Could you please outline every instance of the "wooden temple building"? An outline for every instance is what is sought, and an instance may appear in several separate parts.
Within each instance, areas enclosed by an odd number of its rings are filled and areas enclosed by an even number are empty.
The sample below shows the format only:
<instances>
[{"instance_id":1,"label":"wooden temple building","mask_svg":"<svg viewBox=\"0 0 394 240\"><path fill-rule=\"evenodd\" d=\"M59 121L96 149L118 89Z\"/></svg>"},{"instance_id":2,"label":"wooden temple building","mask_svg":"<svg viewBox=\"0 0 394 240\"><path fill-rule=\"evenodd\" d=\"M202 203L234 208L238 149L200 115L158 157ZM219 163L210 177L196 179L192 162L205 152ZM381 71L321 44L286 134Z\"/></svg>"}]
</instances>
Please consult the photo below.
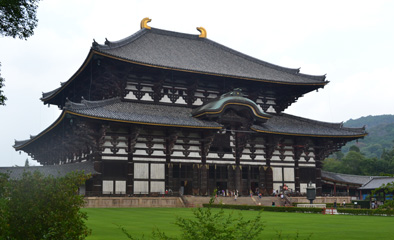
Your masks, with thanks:
<instances>
[{"instance_id":1,"label":"wooden temple building","mask_svg":"<svg viewBox=\"0 0 394 240\"><path fill-rule=\"evenodd\" d=\"M283 111L305 94L323 88L328 82L325 77L302 74L299 70L279 66L248 56L208 39L204 28L198 28L200 35L187 34L152 28L147 24L151 19L144 19L141 23L141 30L130 36L118 41L106 40L103 45L94 41L88 55L82 65L70 79L54 90L43 94L41 99L44 103L58 106L62 111L60 117L51 125L39 134L24 141L15 141L14 149L27 153L41 164L65 166L84 163L92 166L96 173L86 184L86 193L91 195L122 194L142 194L163 193L167 190L186 194L205 195L212 193L215 188L232 191L238 190L241 195L257 189L264 194L269 194L285 185L294 192L304 193L308 182L312 182L316 187L318 196L322 194L322 161L331 153L337 150L347 142L365 136L365 128L345 128L339 123L326 123L287 114Z\"/></svg>"}]
</instances>

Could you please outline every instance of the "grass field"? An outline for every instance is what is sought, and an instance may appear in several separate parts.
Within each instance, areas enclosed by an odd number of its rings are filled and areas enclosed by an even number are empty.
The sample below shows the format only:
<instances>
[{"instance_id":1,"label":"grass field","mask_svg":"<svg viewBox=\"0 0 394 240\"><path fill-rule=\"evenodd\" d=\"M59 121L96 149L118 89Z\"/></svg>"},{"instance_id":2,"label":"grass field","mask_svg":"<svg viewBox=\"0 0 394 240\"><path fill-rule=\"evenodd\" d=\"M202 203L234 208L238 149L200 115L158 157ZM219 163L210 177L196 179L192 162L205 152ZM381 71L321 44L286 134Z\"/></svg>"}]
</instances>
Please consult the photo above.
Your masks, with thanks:
<instances>
[{"instance_id":1,"label":"grass field","mask_svg":"<svg viewBox=\"0 0 394 240\"><path fill-rule=\"evenodd\" d=\"M282 232L282 236L288 237L292 239L299 233L301 239L305 239L311 234L311 239L381 239L394 239L394 217L366 216L332 215L292 213L268 212L263 212L262 217L265 227L260 239L277 239L277 232ZM185 208L126 208L94 209L82 209L87 212L89 217L87 224L92 230L92 235L87 239L127 239L117 225L121 225L131 234L136 237L140 237L144 234L146 239L150 238L152 230L155 226L166 233L169 236L175 236L180 233L179 229L173 224L176 216L187 217L193 217L192 210ZM254 211L240 211L245 218L252 218L258 213ZM226 210L227 213L233 210ZM238 210L234 212L238 215Z\"/></svg>"}]
</instances>

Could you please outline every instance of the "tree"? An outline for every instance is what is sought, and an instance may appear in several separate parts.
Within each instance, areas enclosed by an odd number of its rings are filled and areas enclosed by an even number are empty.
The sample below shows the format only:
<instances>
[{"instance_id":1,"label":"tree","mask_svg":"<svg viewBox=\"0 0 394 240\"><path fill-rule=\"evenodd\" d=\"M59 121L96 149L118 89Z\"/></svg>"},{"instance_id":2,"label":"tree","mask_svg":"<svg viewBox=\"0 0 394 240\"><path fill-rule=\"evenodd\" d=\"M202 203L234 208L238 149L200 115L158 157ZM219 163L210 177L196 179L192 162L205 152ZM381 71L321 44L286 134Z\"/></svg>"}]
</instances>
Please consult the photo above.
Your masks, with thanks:
<instances>
[{"instance_id":1,"label":"tree","mask_svg":"<svg viewBox=\"0 0 394 240\"><path fill-rule=\"evenodd\" d=\"M358 148L356 145L353 145L349 148L349 151L359 152L358 153L360 152L359 146Z\"/></svg>"},{"instance_id":2,"label":"tree","mask_svg":"<svg viewBox=\"0 0 394 240\"><path fill-rule=\"evenodd\" d=\"M2 0L0 3L0 34L4 36L10 36L14 38L26 39L33 35L35 27L37 26L36 10L37 10L39 0Z\"/></svg>"},{"instance_id":3,"label":"tree","mask_svg":"<svg viewBox=\"0 0 394 240\"><path fill-rule=\"evenodd\" d=\"M36 12L38 7L38 2L41 0L0 0L0 35L5 36L10 36L14 38L26 39L34 34L34 29L36 28L38 20L36 16ZM0 73L0 106L5 104L5 102L7 99L4 94L2 89L4 86L4 78L2 78ZM0 65L1 68L1 62Z\"/></svg>"},{"instance_id":4,"label":"tree","mask_svg":"<svg viewBox=\"0 0 394 240\"><path fill-rule=\"evenodd\" d=\"M371 194L372 196L379 195L382 193L387 194L394 194L394 182L392 182L390 183L384 184L380 187L372 191ZM394 209L394 200L386 200L385 198L384 204L380 206L379 207L379 208L384 209Z\"/></svg>"},{"instance_id":5,"label":"tree","mask_svg":"<svg viewBox=\"0 0 394 240\"><path fill-rule=\"evenodd\" d=\"M0 192L4 193L0 196L1 210L3 219L0 218L0 239L83 239L91 233L85 224L87 218L87 214L79 210L84 204L84 200L83 196L78 195L78 188L90 177L82 173L72 173L62 177L56 178L52 176L44 176L38 172L25 172L21 178L17 180L8 180L3 186Z\"/></svg>"},{"instance_id":6,"label":"tree","mask_svg":"<svg viewBox=\"0 0 394 240\"><path fill-rule=\"evenodd\" d=\"M8 99L4 96L3 91L4 90L2 90L5 85L4 84L5 79L1 77L1 69L0 70L0 106L3 105L5 105L5 101ZM1 67L1 63L0 62L0 67Z\"/></svg>"}]
</instances>

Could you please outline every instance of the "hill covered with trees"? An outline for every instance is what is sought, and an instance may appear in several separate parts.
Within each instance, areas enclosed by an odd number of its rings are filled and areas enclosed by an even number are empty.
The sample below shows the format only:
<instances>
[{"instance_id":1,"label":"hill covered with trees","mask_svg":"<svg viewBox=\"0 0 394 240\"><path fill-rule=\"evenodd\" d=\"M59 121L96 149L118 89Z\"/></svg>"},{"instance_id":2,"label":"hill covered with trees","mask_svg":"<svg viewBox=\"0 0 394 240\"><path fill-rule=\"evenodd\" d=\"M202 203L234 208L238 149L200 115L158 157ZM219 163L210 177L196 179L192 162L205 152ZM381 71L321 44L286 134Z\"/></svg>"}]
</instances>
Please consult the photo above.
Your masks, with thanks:
<instances>
[{"instance_id":1,"label":"hill covered with trees","mask_svg":"<svg viewBox=\"0 0 394 240\"><path fill-rule=\"evenodd\" d=\"M323 169L327 171L342 173L362 175L390 175L394 174L394 115L381 115L377 116L372 116L362 117L358 119L351 119L343 123L345 127L360 127L365 126L368 134L365 138L350 142L343 147L341 152L335 153L324 161Z\"/></svg>"}]
</instances>

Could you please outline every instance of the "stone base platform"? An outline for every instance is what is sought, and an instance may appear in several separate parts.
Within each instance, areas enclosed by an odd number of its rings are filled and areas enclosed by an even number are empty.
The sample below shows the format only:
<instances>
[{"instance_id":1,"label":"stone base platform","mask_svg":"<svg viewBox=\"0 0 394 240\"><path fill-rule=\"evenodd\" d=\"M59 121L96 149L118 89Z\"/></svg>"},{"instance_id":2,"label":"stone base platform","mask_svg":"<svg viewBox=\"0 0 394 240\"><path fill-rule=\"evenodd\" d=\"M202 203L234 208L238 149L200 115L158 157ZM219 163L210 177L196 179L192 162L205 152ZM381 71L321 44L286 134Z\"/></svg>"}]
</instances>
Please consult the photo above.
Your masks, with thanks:
<instances>
[{"instance_id":1,"label":"stone base platform","mask_svg":"<svg viewBox=\"0 0 394 240\"><path fill-rule=\"evenodd\" d=\"M85 197L85 208L121 208L144 207L156 207L160 208L167 207L186 207L181 198L177 197Z\"/></svg>"}]
</instances>

